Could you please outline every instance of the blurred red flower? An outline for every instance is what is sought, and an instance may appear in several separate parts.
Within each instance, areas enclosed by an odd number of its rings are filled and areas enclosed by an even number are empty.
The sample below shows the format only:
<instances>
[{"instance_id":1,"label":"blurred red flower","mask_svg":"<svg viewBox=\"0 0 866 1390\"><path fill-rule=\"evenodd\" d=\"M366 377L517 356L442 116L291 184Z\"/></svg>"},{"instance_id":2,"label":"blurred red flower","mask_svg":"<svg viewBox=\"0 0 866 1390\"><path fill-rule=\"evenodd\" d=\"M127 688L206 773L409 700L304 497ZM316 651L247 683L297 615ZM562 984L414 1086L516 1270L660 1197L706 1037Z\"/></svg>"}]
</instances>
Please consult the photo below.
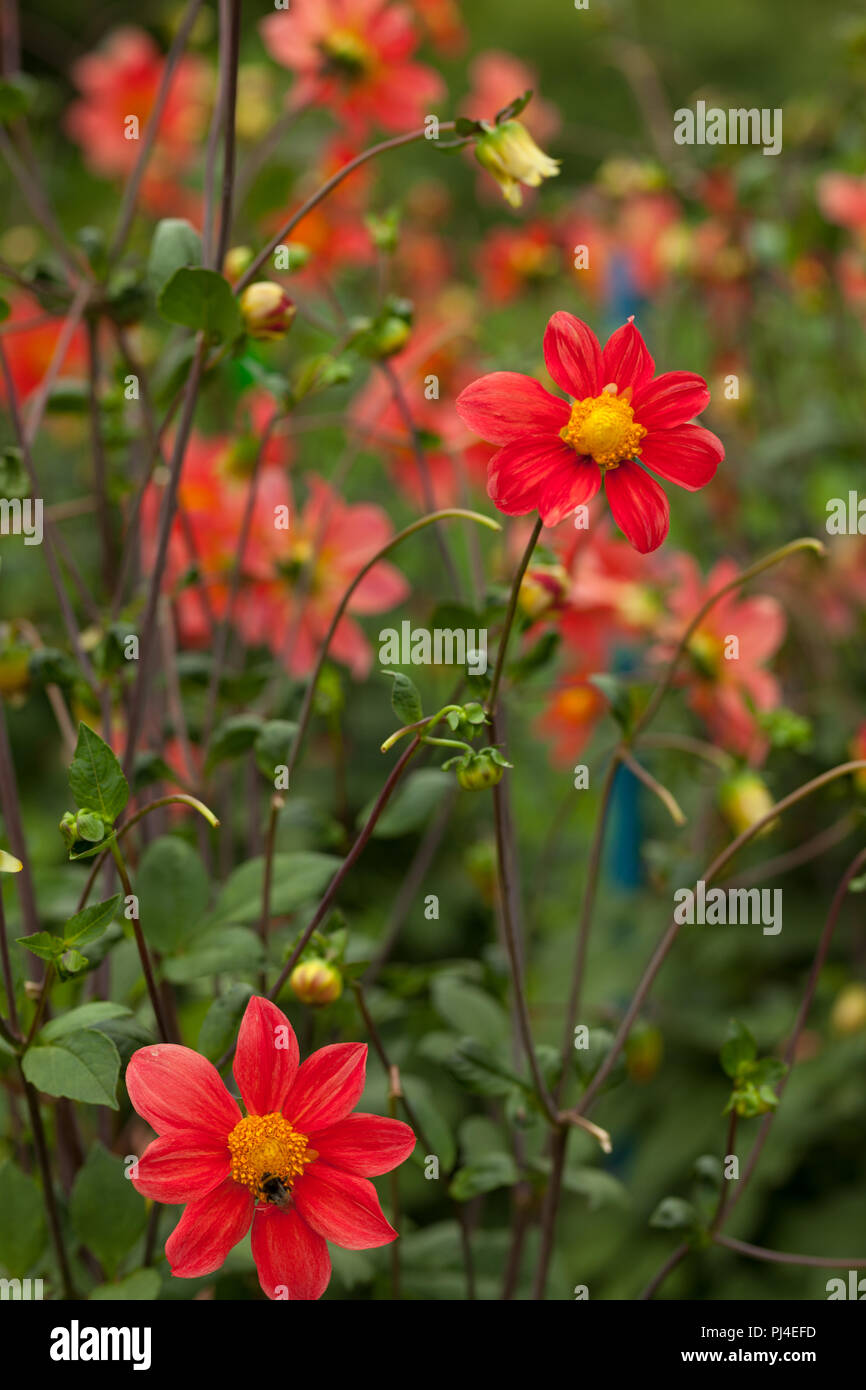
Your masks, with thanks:
<instances>
[{"instance_id":1,"label":"blurred red flower","mask_svg":"<svg viewBox=\"0 0 866 1390\"><path fill-rule=\"evenodd\" d=\"M785 613L776 599L766 595L742 597L735 590L714 604L688 642L689 665L679 675L679 683L686 686L689 705L703 720L716 743L756 764L766 755L768 743L756 715L780 706L781 698L779 683L764 666L780 648L786 632ZM656 655L668 660L684 631L707 600L738 575L738 567L732 559L722 559L703 580L696 559L681 552L674 559L677 579L669 594L670 621L662 626L664 640Z\"/></svg>"},{"instance_id":2,"label":"blurred red flower","mask_svg":"<svg viewBox=\"0 0 866 1390\"><path fill-rule=\"evenodd\" d=\"M127 174L134 166L141 148L140 141L154 106L166 61L149 34L132 26L116 30L101 48L74 63L71 74L82 96L67 109L65 125L69 136L81 146L88 168L107 178ZM212 81L208 65L196 55L186 55L178 61L160 122L158 136L142 186L142 200L152 211L168 211L180 216L179 201L183 196L175 175L197 159L207 120ZM132 133L129 117L137 118L138 135Z\"/></svg>"},{"instance_id":3,"label":"blurred red flower","mask_svg":"<svg viewBox=\"0 0 866 1390\"><path fill-rule=\"evenodd\" d=\"M296 103L324 106L357 137L376 125L399 133L421 125L445 90L440 77L433 69L411 60L418 43L410 7L381 0L294 0L290 10L273 13L261 22L260 31L267 51L274 60L297 74Z\"/></svg>"}]
</instances>

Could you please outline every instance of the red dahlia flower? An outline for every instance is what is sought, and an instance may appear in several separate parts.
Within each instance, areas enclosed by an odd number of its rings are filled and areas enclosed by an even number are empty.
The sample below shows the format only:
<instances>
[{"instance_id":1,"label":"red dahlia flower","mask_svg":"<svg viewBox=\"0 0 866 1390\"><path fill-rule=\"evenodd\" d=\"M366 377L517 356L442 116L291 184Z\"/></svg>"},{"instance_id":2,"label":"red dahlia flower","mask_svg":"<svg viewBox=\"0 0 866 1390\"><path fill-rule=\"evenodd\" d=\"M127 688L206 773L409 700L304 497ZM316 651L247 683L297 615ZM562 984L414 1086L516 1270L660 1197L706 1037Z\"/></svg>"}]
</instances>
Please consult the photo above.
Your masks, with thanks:
<instances>
[{"instance_id":1,"label":"red dahlia flower","mask_svg":"<svg viewBox=\"0 0 866 1390\"><path fill-rule=\"evenodd\" d=\"M298 1041L285 1015L266 998L252 997L242 1020L233 1069L247 1113L243 1114L211 1063L191 1049L176 1045L152 1045L135 1052L125 1078L133 1107L159 1133L138 1162L134 1185L148 1199L186 1207L165 1248L174 1276L192 1278L215 1272L252 1225L252 1251L263 1291L269 1299L316 1300L326 1291L331 1270L326 1241L353 1250L389 1244L398 1234L384 1218L371 1177L393 1170L409 1156L416 1140L411 1129L402 1122L369 1114L350 1114L364 1090L367 1047L359 1043L333 1044L316 1051L300 1067Z\"/></svg>"},{"instance_id":2,"label":"red dahlia flower","mask_svg":"<svg viewBox=\"0 0 866 1390\"><path fill-rule=\"evenodd\" d=\"M631 318L610 337L603 351L590 327L566 312L556 312L548 323L544 339L544 356L549 373L558 386L574 398L570 404L547 391L533 378L514 372L494 372L474 382L457 397L456 410L465 424L485 439L501 446L488 465L488 493L498 508L507 515L523 515L537 508L547 526L554 526L598 493L603 476L607 498L617 525L641 554L657 549L669 528L669 507L665 493L644 467L693 492L709 483L725 453L717 436L691 421L710 402L706 381L692 372L670 372L655 378L655 364Z\"/></svg>"}]
</instances>

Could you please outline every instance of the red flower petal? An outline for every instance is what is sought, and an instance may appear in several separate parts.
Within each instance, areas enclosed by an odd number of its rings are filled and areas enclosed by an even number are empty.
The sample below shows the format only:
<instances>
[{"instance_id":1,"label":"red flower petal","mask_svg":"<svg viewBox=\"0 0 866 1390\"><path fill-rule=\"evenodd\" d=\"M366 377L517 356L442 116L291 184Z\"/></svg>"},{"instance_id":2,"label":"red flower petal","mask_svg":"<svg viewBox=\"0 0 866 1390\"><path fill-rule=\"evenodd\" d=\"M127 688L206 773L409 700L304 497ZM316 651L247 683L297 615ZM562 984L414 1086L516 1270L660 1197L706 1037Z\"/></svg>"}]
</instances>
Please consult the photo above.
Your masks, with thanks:
<instances>
[{"instance_id":1,"label":"red flower petal","mask_svg":"<svg viewBox=\"0 0 866 1390\"><path fill-rule=\"evenodd\" d=\"M294 1127L309 1135L313 1130L324 1129L344 1118L354 1108L364 1089L367 1047L359 1043L345 1043L326 1046L313 1053L301 1066L283 1108L284 1115Z\"/></svg>"},{"instance_id":2,"label":"red flower petal","mask_svg":"<svg viewBox=\"0 0 866 1390\"><path fill-rule=\"evenodd\" d=\"M224 1138L241 1119L240 1109L229 1093L213 1064L190 1048L173 1044L158 1044L139 1049L131 1059L126 1072L127 1089L134 1108L159 1134L182 1134L200 1130Z\"/></svg>"},{"instance_id":3,"label":"red flower petal","mask_svg":"<svg viewBox=\"0 0 866 1390\"><path fill-rule=\"evenodd\" d=\"M607 379L600 380L602 357L600 345L593 331L583 322L567 312L557 311L550 319L545 331L543 347L546 366L552 378L559 387L575 398L582 399L598 395Z\"/></svg>"},{"instance_id":4,"label":"red flower petal","mask_svg":"<svg viewBox=\"0 0 866 1390\"><path fill-rule=\"evenodd\" d=\"M223 1264L229 1252L245 1235L253 1216L254 1198L249 1190L229 1179L218 1189L202 1199L189 1203L166 1244L165 1253L175 1277L193 1278L213 1272Z\"/></svg>"},{"instance_id":5,"label":"red flower petal","mask_svg":"<svg viewBox=\"0 0 866 1390\"><path fill-rule=\"evenodd\" d=\"M168 1135L156 1139L150 1143L138 1161L136 1175L131 1180L135 1189L147 1198L167 1204L184 1204L193 1199L200 1199L227 1179L230 1172L230 1156L224 1140L217 1141L210 1147L202 1147L207 1141L206 1137L188 1135L181 1137Z\"/></svg>"},{"instance_id":6,"label":"red flower petal","mask_svg":"<svg viewBox=\"0 0 866 1390\"><path fill-rule=\"evenodd\" d=\"M299 1062L299 1045L292 1026L279 1008L266 998L252 997L247 1005L240 1028L233 1069L247 1111L251 1114L262 1115L280 1112L296 1076Z\"/></svg>"},{"instance_id":7,"label":"red flower petal","mask_svg":"<svg viewBox=\"0 0 866 1390\"><path fill-rule=\"evenodd\" d=\"M696 373L677 371L663 374L642 386L633 396L632 403L636 419L648 430L673 427L691 421L705 409L710 399L710 393L705 380Z\"/></svg>"},{"instance_id":8,"label":"red flower petal","mask_svg":"<svg viewBox=\"0 0 866 1390\"><path fill-rule=\"evenodd\" d=\"M456 411L465 425L482 438L492 443L505 444L525 436L559 431L567 424L570 412L568 405L550 393L533 378L515 372L495 372L478 379L463 390L455 402Z\"/></svg>"},{"instance_id":9,"label":"red flower petal","mask_svg":"<svg viewBox=\"0 0 866 1390\"><path fill-rule=\"evenodd\" d=\"M349 1249L367 1249L390 1243L398 1234L384 1218L375 1188L367 1179L346 1173L317 1161L295 1184L293 1195L298 1211L313 1230L341 1247Z\"/></svg>"},{"instance_id":10,"label":"red flower petal","mask_svg":"<svg viewBox=\"0 0 866 1390\"><path fill-rule=\"evenodd\" d=\"M632 461L625 461L616 468L607 471L605 478L605 490L614 519L629 541L640 553L645 554L658 548L667 535L669 524L669 508L667 498L661 487L645 471Z\"/></svg>"},{"instance_id":11,"label":"red flower petal","mask_svg":"<svg viewBox=\"0 0 866 1390\"><path fill-rule=\"evenodd\" d=\"M556 434L545 434L522 439L506 445L494 454L488 464L487 485L488 493L498 509L508 515L522 515L537 508L545 485L550 481L551 474L560 470L563 465L574 468L576 460L575 452Z\"/></svg>"},{"instance_id":12,"label":"red flower petal","mask_svg":"<svg viewBox=\"0 0 866 1390\"><path fill-rule=\"evenodd\" d=\"M621 392L631 385L637 394L637 388L649 382L655 372L655 364L640 333L633 324L630 320L611 335L603 350L600 377L602 387L614 382Z\"/></svg>"},{"instance_id":13,"label":"red flower petal","mask_svg":"<svg viewBox=\"0 0 866 1390\"><path fill-rule=\"evenodd\" d=\"M652 429L641 442L641 462L663 478L691 491L699 490L711 480L724 456L724 446L714 433L699 425L687 424L671 429Z\"/></svg>"},{"instance_id":14,"label":"red flower petal","mask_svg":"<svg viewBox=\"0 0 866 1390\"><path fill-rule=\"evenodd\" d=\"M593 459L571 453L571 458L556 467L547 478L538 501L538 510L546 526L555 526L579 506L588 502L596 495L601 484L600 469Z\"/></svg>"},{"instance_id":15,"label":"red flower petal","mask_svg":"<svg viewBox=\"0 0 866 1390\"><path fill-rule=\"evenodd\" d=\"M323 1131L309 1135L309 1144L326 1163L361 1176L370 1177L387 1173L404 1161L415 1148L416 1139L411 1127L400 1121L371 1114L355 1113Z\"/></svg>"},{"instance_id":16,"label":"red flower petal","mask_svg":"<svg viewBox=\"0 0 866 1390\"><path fill-rule=\"evenodd\" d=\"M262 1290L270 1300L280 1299L285 1289L289 1300L313 1301L320 1298L329 1284L331 1264L325 1239L308 1227L296 1210L269 1207L256 1209L252 1227L251 1246Z\"/></svg>"}]
</instances>

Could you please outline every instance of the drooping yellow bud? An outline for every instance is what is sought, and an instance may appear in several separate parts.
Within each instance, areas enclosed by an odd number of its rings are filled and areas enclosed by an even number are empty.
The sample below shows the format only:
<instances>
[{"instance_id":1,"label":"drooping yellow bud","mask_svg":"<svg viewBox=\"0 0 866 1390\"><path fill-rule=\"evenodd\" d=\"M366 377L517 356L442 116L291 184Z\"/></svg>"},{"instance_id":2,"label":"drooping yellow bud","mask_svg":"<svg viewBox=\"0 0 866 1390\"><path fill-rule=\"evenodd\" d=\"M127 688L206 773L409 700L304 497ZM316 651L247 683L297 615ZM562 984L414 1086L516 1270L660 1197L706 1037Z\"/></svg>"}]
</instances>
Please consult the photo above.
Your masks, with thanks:
<instances>
[{"instance_id":1,"label":"drooping yellow bud","mask_svg":"<svg viewBox=\"0 0 866 1390\"><path fill-rule=\"evenodd\" d=\"M518 121L512 119L486 129L475 144L475 156L479 163L492 174L502 188L504 196L511 206L518 207L523 203L521 186L538 187L543 179L557 176L560 171L560 161L553 159L541 150L525 127Z\"/></svg>"}]
</instances>

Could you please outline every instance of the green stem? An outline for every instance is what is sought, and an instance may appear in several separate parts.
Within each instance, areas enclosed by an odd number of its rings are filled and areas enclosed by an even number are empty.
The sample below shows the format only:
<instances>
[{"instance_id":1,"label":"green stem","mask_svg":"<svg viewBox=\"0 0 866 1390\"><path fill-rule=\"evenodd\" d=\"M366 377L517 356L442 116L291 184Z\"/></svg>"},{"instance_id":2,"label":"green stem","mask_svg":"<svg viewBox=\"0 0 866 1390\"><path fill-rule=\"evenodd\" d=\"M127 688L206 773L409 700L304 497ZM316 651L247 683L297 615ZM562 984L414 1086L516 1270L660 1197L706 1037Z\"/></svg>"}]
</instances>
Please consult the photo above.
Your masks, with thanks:
<instances>
[{"instance_id":1,"label":"green stem","mask_svg":"<svg viewBox=\"0 0 866 1390\"><path fill-rule=\"evenodd\" d=\"M131 919L143 973L161 1041L168 1043L171 1039L166 1024L147 946L137 912ZM126 865L115 838L110 843L109 850L115 862L125 895L128 899L134 896Z\"/></svg>"},{"instance_id":2,"label":"green stem","mask_svg":"<svg viewBox=\"0 0 866 1390\"><path fill-rule=\"evenodd\" d=\"M539 515L513 581L504 624L500 639L497 656L486 706L488 713L495 708L504 668L507 650L518 604L520 587L543 526L543 521Z\"/></svg>"}]
</instances>

